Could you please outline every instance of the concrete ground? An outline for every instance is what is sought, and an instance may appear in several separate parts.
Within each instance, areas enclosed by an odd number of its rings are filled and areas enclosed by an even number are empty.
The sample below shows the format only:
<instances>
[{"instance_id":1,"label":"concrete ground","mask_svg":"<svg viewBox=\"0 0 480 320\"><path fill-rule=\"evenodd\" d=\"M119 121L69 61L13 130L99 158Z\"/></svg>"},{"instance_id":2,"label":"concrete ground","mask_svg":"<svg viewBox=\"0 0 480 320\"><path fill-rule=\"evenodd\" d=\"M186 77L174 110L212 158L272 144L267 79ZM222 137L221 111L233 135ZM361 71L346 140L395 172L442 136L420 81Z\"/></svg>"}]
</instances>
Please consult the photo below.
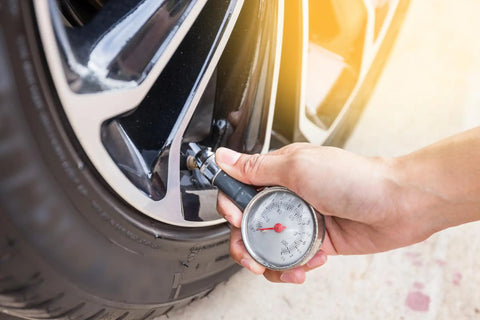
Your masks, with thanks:
<instances>
[{"instance_id":1,"label":"concrete ground","mask_svg":"<svg viewBox=\"0 0 480 320\"><path fill-rule=\"evenodd\" d=\"M272 284L243 270L205 298L167 316L171 319L421 319L480 319L480 223L473 223L444 231L417 245L376 255L330 257L328 263L320 269L310 273L304 285ZM411 6L389 61L365 112L345 149L366 155L394 156L406 153L467 128L480 124L480 29L480 2L476 0L412 0Z\"/></svg>"}]
</instances>

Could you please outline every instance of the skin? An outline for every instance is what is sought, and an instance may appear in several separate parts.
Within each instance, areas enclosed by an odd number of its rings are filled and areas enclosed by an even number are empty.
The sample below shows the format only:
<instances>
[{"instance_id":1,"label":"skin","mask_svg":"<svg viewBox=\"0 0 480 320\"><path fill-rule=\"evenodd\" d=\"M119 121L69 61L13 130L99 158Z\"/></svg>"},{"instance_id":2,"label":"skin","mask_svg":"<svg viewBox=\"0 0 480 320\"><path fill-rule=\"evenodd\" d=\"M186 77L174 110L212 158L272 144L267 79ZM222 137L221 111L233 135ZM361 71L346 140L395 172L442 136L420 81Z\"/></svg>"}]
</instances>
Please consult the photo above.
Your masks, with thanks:
<instances>
[{"instance_id":1,"label":"skin","mask_svg":"<svg viewBox=\"0 0 480 320\"><path fill-rule=\"evenodd\" d=\"M216 156L217 164L231 176L245 183L257 186L284 186L295 192L325 216L327 234L321 249L306 265L283 272L268 270L254 261L247 252L242 242L240 230L242 212L224 195L219 192L217 209L231 224L230 254L235 261L256 274L262 274L269 280L273 282L304 283L307 272L326 263L328 255L366 254L380 252L410 245L425 240L434 233L446 228L480 219L480 127L462 133L401 157L393 158L367 157L354 154L338 148L314 146L306 143L293 144L264 155L251 155L241 154L225 148L217 149Z\"/></svg>"}]
</instances>

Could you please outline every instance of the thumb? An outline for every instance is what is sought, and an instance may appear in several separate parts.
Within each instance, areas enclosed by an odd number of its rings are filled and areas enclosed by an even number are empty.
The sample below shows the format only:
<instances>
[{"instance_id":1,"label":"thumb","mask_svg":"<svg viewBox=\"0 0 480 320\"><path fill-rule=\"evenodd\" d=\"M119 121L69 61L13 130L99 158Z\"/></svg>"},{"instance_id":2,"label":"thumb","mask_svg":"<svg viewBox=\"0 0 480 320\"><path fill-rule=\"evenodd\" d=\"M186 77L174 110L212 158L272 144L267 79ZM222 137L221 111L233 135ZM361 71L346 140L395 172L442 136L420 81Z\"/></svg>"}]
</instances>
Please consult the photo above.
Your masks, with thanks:
<instances>
[{"instance_id":1,"label":"thumb","mask_svg":"<svg viewBox=\"0 0 480 320\"><path fill-rule=\"evenodd\" d=\"M282 182L282 175L285 171L284 169L286 166L284 156L277 154L254 154L252 155L239 153L226 148L220 148L216 151L215 158L217 163L227 174L240 181L249 184L259 186L284 185L285 181Z\"/></svg>"}]
</instances>

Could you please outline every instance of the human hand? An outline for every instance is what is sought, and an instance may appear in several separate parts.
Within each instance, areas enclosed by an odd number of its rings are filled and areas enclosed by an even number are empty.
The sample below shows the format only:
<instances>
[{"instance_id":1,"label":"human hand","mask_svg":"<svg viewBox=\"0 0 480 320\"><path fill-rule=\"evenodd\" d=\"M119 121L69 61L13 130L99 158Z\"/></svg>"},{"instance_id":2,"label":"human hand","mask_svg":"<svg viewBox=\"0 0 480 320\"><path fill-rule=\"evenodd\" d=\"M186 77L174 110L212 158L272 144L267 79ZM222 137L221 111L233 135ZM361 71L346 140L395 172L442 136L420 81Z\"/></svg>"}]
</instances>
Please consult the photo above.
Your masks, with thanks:
<instances>
[{"instance_id":1,"label":"human hand","mask_svg":"<svg viewBox=\"0 0 480 320\"><path fill-rule=\"evenodd\" d=\"M384 251L414 243L424 239L432 233L426 228L417 228L411 214L404 214L409 210L404 210L395 199L401 194L390 169L389 161L384 159L362 157L337 148L329 147L316 147L306 143L290 145L265 155L245 155L223 148L218 149L216 155L217 164L227 173L242 182L260 187L277 185L287 187L304 199L325 216L326 234L321 250L306 265L284 272L268 270L256 262L250 257L243 244L240 231L242 213L225 195L219 193L217 205L218 210L232 225L230 252L234 260L256 274L263 274L269 281L300 283L305 282L305 272L325 264L328 255L343 254L362 254Z\"/></svg>"}]
</instances>

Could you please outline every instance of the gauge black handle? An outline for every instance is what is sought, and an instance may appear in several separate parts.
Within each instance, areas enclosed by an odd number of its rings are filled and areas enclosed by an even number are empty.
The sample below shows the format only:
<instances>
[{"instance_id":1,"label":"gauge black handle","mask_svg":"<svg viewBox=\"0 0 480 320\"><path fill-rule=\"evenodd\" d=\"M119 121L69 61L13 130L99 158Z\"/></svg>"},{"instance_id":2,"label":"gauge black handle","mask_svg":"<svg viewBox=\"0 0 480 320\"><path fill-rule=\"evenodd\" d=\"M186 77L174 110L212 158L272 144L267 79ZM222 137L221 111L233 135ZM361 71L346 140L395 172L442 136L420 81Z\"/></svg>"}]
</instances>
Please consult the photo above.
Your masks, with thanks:
<instances>
[{"instance_id":1,"label":"gauge black handle","mask_svg":"<svg viewBox=\"0 0 480 320\"><path fill-rule=\"evenodd\" d=\"M257 193L257 191L251 186L243 183L233 178L227 174L222 170L220 170L211 183L216 186L235 203L237 207L244 211L244 210L248 204Z\"/></svg>"}]
</instances>

